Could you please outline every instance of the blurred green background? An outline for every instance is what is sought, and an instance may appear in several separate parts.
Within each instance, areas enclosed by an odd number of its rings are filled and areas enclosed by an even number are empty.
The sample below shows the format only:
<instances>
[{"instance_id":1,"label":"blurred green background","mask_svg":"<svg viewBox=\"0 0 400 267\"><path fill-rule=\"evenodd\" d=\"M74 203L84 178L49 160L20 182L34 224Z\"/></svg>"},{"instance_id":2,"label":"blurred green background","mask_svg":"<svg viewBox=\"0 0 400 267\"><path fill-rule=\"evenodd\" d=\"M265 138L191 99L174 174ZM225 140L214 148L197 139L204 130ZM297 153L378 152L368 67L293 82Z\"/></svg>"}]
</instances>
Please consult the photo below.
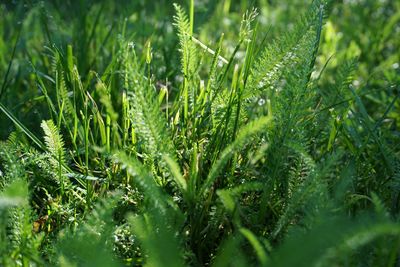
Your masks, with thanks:
<instances>
[{"instance_id":1,"label":"blurred green background","mask_svg":"<svg viewBox=\"0 0 400 267\"><path fill-rule=\"evenodd\" d=\"M174 11L172 2L164 0L151 1L139 0L102 1L96 0L64 1L1 1L0 9L0 101L10 109L30 130L37 131L41 120L47 117L48 110L41 88L34 76L35 71L49 84L53 82L48 72L52 69L51 49L60 49L65 55L67 44L72 45L80 74L84 76L91 70L102 73L110 62L117 46L119 36L124 32L139 50L150 39L153 49L153 56L156 78L161 82L169 82L174 84L175 79L179 79L179 57L176 34L172 24ZM336 75L338 65L345 59L357 57L359 62L353 84L354 88L361 88L361 94L371 116L380 119L391 99L397 94L400 77L400 1L392 0L345 0L335 2L332 12L324 29L318 59L318 65L320 69L328 62L321 84L330 83ZM261 0L257 1L243 0L196 0L195 5L195 36L210 47L214 47L221 33L225 34L223 55L229 56L235 45L242 15L247 10L256 6L259 10L260 44L263 38L266 44L285 33L306 9L311 0ZM4 115L0 114L0 137L4 140L14 129L13 125ZM397 102L391 112L393 120L384 122L392 124L394 130L400 107ZM188 7L188 1L179 1L184 7Z\"/></svg>"}]
</instances>

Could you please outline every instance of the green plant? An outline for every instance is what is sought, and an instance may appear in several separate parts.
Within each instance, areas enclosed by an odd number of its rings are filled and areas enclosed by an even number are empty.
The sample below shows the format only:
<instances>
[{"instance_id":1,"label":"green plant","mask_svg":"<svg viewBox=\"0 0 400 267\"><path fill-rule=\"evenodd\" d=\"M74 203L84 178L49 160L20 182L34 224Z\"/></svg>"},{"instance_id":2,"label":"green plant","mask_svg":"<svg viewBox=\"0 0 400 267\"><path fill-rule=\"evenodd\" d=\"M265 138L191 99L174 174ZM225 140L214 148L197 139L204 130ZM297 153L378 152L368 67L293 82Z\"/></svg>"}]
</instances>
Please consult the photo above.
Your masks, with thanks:
<instances>
[{"instance_id":1,"label":"green plant","mask_svg":"<svg viewBox=\"0 0 400 267\"><path fill-rule=\"evenodd\" d=\"M157 1L162 8L154 10L148 1L110 2L94 1L77 1L30 2L26 4L0 4L1 9L9 11L0 21L0 77L4 77L0 90L1 136L9 140L0 143L0 259L3 266L30 265L79 266L294 266L356 266L396 266L399 257L400 229L398 224L400 176L398 117L398 83L396 63L399 42L389 32L398 30L399 4L361 0L368 6L362 13L354 3L336 3L326 0L314 0L307 6L301 1L254 1L255 9L246 1L189 1L172 5L161 0ZM352 33L349 21L365 21L368 13L374 14L375 6L389 16L378 23L384 26L383 34L369 43L363 39L372 37L375 27L360 22ZM15 30L8 26L21 17L26 17ZM367 54L369 49L389 56L385 59L373 53ZM348 17L347 8L360 11ZM345 14L346 20L337 22L336 17ZM338 34L339 29L346 29L341 38ZM6 45L6 39L12 39L12 46ZM303 13L295 19L292 14Z\"/></svg>"}]
</instances>

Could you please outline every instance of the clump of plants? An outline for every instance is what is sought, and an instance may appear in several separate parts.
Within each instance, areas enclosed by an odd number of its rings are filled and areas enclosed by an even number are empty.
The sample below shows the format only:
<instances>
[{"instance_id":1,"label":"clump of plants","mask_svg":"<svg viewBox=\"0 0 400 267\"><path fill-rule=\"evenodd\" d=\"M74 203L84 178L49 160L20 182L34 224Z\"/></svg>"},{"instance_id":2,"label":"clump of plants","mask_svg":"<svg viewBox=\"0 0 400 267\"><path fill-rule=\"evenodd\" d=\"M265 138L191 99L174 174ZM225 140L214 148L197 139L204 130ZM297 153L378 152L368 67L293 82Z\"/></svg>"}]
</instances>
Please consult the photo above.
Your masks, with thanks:
<instances>
[{"instance_id":1,"label":"clump of plants","mask_svg":"<svg viewBox=\"0 0 400 267\"><path fill-rule=\"evenodd\" d=\"M123 7L119 4L93 1L87 3L35 2L28 5L0 5L3 10L11 10L0 21L0 49L8 52L4 37L12 35L13 45L8 62L3 54L0 58L0 74L4 79L0 93L3 128L1 132L8 135L0 144L0 266L289 266L398 266L400 245L399 202L400 174L398 116L399 75L394 60L399 50L385 47L378 38L374 44L391 56L389 61L363 56L361 44L330 54L338 45L332 20L345 6L326 0L316 0L300 5L303 13L287 20L281 13L288 6L259 0L253 8L244 1L215 1L213 16L205 1L191 1L186 5L159 2L161 10L148 17L148 4L141 0ZM391 28L385 30L384 36L393 46L400 45L386 31L399 29L399 5L387 6L382 2L382 8L388 8ZM264 27L270 8L276 8L277 26ZM383 64L367 80L364 70L375 60ZM24 15L26 19L12 32L5 25ZM228 31L221 33L214 26L218 23L229 23ZM130 8L136 11L123 19L118 17ZM27 22L38 35L26 35ZM383 89L378 94L368 92L374 87ZM76 11L76 18L66 11L71 8ZM14 100L26 102L13 107Z\"/></svg>"}]
</instances>

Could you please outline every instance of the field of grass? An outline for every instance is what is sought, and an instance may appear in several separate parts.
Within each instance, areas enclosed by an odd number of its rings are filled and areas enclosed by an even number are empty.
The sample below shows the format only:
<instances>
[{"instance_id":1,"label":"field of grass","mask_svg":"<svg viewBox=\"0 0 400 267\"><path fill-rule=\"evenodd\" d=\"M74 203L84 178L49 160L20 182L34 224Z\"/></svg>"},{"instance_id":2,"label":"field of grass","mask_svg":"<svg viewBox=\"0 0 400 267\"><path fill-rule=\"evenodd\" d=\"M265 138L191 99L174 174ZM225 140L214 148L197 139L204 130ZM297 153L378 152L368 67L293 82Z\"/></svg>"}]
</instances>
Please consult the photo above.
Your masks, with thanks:
<instances>
[{"instance_id":1,"label":"field of grass","mask_svg":"<svg viewBox=\"0 0 400 267\"><path fill-rule=\"evenodd\" d=\"M179 0L175 3L165 0L104 0L0 1L0 266L316 266L400 266L400 41L400 2L393 0Z\"/></svg>"}]
</instances>

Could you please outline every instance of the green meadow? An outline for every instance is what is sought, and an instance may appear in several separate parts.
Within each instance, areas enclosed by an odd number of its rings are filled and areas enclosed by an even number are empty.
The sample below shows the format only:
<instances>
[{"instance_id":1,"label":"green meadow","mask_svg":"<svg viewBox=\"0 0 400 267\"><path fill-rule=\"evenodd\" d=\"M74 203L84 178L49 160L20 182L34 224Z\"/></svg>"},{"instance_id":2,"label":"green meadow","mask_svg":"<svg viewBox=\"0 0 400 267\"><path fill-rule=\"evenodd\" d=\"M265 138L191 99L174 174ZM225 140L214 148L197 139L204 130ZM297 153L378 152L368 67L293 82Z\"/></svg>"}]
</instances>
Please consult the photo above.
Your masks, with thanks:
<instances>
[{"instance_id":1,"label":"green meadow","mask_svg":"<svg viewBox=\"0 0 400 267\"><path fill-rule=\"evenodd\" d=\"M2 0L0 4L0 266L172 266L288 266L385 266L400 267L400 0L211 0L128 0L115 1L99 0Z\"/></svg>"}]
</instances>

